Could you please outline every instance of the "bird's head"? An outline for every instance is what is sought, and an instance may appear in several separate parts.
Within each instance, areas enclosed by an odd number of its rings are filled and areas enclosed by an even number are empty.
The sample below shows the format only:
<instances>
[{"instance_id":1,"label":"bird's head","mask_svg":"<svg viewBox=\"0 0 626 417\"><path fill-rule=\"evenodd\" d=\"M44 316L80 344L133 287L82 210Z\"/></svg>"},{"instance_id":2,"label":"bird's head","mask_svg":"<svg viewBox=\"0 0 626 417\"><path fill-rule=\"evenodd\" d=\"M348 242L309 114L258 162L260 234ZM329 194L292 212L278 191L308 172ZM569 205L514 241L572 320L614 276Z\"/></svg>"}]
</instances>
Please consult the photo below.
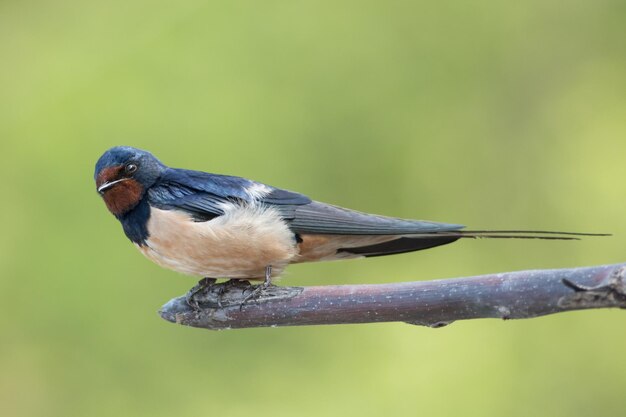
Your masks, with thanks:
<instances>
[{"instance_id":1,"label":"bird's head","mask_svg":"<svg viewBox=\"0 0 626 417\"><path fill-rule=\"evenodd\" d=\"M117 217L122 216L138 205L144 196L147 189L152 186L161 174L165 167L160 161L149 152L130 147L118 146L107 150L99 159L96 164L94 177L96 184L97 191L103 198L109 210Z\"/></svg>"}]
</instances>

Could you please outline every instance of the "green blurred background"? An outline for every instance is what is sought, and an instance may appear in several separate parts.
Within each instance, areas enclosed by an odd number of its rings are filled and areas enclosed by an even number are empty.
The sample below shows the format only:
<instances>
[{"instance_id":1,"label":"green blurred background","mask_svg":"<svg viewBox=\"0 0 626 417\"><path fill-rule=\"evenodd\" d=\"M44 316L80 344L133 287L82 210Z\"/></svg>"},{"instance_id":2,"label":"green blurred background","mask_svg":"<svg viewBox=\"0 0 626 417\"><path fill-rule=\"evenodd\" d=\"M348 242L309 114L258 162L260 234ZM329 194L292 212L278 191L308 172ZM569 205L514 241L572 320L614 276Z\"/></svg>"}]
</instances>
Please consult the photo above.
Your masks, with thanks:
<instances>
[{"instance_id":1,"label":"green blurred background","mask_svg":"<svg viewBox=\"0 0 626 417\"><path fill-rule=\"evenodd\" d=\"M0 244L0 416L310 416L333 415L568 416L615 415L624 410L626 375L624 313L616 310L577 312L524 321L476 320L433 330L400 323L212 332L172 325L155 313L170 298L184 293L196 280L158 268L136 252L96 194L92 177L95 160L110 146L124 144L149 149L169 165L244 176L307 194L316 199L381 214L462 223L475 228L537 228L615 233L613 238L592 238L577 242L468 241L411 255L290 267L284 282L297 285L392 282L460 276L521 269L580 266L625 261L624 180L626 176L626 3L620 1L566 2L540 0L523 2L295 1L286 2L0 1L0 165L2 205Z\"/></svg>"}]
</instances>

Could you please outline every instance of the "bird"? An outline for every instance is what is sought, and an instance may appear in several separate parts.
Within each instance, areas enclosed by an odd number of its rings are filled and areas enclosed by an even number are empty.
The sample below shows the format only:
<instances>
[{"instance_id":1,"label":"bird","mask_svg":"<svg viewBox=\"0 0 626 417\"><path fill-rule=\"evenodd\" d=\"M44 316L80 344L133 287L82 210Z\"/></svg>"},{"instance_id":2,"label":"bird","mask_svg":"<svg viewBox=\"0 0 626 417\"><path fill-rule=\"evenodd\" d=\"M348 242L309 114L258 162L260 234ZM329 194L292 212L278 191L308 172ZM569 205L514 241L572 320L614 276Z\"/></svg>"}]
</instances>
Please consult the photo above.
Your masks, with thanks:
<instances>
[{"instance_id":1,"label":"bird","mask_svg":"<svg viewBox=\"0 0 626 417\"><path fill-rule=\"evenodd\" d=\"M116 146L107 150L96 162L94 177L97 191L108 209L119 221L126 236L143 255L160 266L184 274L202 278L203 285L211 285L218 279L260 281L259 290L265 289L291 264L297 263L383 256L418 251L448 244L464 238L512 238L574 240L580 237L601 234L541 231L499 230L465 230L463 225L430 221L403 219L365 213L313 200L303 194L278 188L245 178L169 167L147 151L128 146Z\"/></svg>"}]
</instances>

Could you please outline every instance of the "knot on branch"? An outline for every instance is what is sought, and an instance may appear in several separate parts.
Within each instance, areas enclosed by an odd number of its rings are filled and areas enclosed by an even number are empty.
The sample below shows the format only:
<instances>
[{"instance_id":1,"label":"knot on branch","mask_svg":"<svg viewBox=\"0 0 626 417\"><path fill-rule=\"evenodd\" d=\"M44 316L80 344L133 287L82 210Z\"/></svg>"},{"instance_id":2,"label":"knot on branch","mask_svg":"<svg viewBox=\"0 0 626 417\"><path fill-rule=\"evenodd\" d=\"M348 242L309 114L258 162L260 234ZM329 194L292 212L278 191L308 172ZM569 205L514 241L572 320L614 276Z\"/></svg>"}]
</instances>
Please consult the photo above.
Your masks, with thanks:
<instances>
[{"instance_id":1,"label":"knot on branch","mask_svg":"<svg viewBox=\"0 0 626 417\"><path fill-rule=\"evenodd\" d=\"M405 321L406 324L429 327L430 328L441 328L449 325L453 323L455 321L435 321L417 320L413 320L411 321Z\"/></svg>"},{"instance_id":2,"label":"knot on branch","mask_svg":"<svg viewBox=\"0 0 626 417\"><path fill-rule=\"evenodd\" d=\"M563 284L572 289L574 292L561 298L558 303L559 307L569 309L574 308L578 309L615 307L626 308L626 267L620 267L612 272L606 282L596 286L587 286L575 283L566 278L562 279Z\"/></svg>"}]
</instances>

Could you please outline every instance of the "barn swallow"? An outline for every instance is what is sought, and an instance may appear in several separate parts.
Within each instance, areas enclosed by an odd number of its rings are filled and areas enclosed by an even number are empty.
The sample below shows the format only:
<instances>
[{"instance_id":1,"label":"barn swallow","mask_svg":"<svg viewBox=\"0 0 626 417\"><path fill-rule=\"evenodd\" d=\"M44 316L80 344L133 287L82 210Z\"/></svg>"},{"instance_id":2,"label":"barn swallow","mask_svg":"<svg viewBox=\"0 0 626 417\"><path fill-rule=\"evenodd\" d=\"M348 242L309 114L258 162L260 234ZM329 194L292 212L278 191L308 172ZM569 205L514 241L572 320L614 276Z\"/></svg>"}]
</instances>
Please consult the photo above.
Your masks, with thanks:
<instances>
[{"instance_id":1,"label":"barn swallow","mask_svg":"<svg viewBox=\"0 0 626 417\"><path fill-rule=\"evenodd\" d=\"M290 264L295 263L381 256L417 251L451 243L462 238L527 238L572 240L577 236L594 234L564 232L488 230L466 231L462 225L418 220L408 220L364 213L312 200L307 196L243 178L168 167L149 152L131 147L122 146L109 149L98 160L95 169L96 186L108 209L121 223L125 234L146 257L163 267L185 274L205 278L205 282L213 282L218 278L237 280L262 280L264 288Z\"/></svg>"}]
</instances>

